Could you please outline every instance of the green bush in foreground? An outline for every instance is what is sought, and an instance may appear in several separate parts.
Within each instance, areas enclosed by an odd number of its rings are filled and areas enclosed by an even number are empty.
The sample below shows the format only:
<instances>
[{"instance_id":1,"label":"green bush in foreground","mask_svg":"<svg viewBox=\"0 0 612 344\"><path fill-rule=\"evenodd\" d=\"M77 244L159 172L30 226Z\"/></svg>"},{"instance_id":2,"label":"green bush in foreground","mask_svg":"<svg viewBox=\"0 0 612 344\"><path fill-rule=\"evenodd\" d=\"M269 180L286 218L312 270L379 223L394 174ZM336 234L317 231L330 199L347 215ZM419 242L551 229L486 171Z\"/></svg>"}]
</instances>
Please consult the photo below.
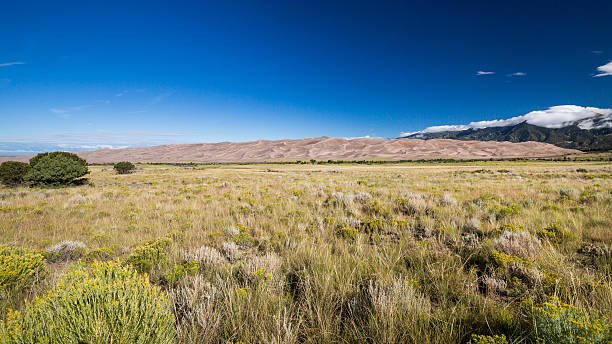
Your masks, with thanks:
<instances>
[{"instance_id":1,"label":"green bush in foreground","mask_svg":"<svg viewBox=\"0 0 612 344\"><path fill-rule=\"evenodd\" d=\"M600 318L590 316L579 309L571 305L563 303L555 297L551 297L548 301L533 308L533 312L535 327L535 335L537 343L546 344L561 344L588 343L603 344L612 342L612 333L610 333L610 324L605 316Z\"/></svg>"},{"instance_id":2,"label":"green bush in foreground","mask_svg":"<svg viewBox=\"0 0 612 344\"><path fill-rule=\"evenodd\" d=\"M6 320L0 323L0 343L86 343L90 344L115 343L172 343L176 335L171 307L166 295L157 287L150 285L146 275L141 275L131 268L122 266L117 262L95 262L91 267L76 265L60 278L54 288L44 296L26 304L23 312L10 311Z\"/></svg>"},{"instance_id":3,"label":"green bush in foreground","mask_svg":"<svg viewBox=\"0 0 612 344\"><path fill-rule=\"evenodd\" d=\"M30 165L26 163L14 161L7 161L0 164L0 181L4 184L9 186L13 186L18 185L23 183L25 174L29 171Z\"/></svg>"},{"instance_id":4,"label":"green bush in foreground","mask_svg":"<svg viewBox=\"0 0 612 344\"><path fill-rule=\"evenodd\" d=\"M54 152L50 153L41 153L34 157L30 161L30 168L24 177L25 181L35 185L66 185L84 176L89 173L86 161L75 154L66 152Z\"/></svg>"},{"instance_id":5,"label":"green bush in foreground","mask_svg":"<svg viewBox=\"0 0 612 344\"><path fill-rule=\"evenodd\" d=\"M126 174L130 173L135 169L135 165L130 162L124 161L123 162L119 162L115 164L114 163L114 168L117 173L120 174Z\"/></svg>"},{"instance_id":6,"label":"green bush in foreground","mask_svg":"<svg viewBox=\"0 0 612 344\"><path fill-rule=\"evenodd\" d=\"M45 270L45 265L46 261L41 253L30 249L17 247L9 247L0 245L0 292L2 292L17 288L22 289L29 288Z\"/></svg>"}]
</instances>

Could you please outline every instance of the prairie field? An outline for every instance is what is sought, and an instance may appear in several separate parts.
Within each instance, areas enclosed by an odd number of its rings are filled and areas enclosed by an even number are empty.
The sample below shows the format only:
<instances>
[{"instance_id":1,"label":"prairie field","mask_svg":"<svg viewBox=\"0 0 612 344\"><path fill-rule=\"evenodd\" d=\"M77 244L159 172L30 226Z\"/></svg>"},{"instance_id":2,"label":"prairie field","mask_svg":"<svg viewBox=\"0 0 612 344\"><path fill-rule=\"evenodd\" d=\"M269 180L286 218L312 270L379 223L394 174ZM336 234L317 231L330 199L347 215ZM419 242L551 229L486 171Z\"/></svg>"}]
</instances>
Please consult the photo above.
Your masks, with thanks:
<instances>
[{"instance_id":1,"label":"prairie field","mask_svg":"<svg viewBox=\"0 0 612 344\"><path fill-rule=\"evenodd\" d=\"M0 321L14 316L13 310L22 310L52 289L57 280L70 269L86 269L95 261L108 261L134 268L160 290L160 299L167 300L174 324L167 343L467 343L472 335L505 336L509 343L535 343L544 312L537 313L553 299L583 315L577 326L610 339L608 320L612 314L612 167L609 162L495 161L439 164L417 163L368 165L349 164L139 165L136 172L119 176L110 166L90 166L89 185L61 188L0 188L0 244L42 253L44 265L28 287L0 289Z\"/></svg>"}]
</instances>

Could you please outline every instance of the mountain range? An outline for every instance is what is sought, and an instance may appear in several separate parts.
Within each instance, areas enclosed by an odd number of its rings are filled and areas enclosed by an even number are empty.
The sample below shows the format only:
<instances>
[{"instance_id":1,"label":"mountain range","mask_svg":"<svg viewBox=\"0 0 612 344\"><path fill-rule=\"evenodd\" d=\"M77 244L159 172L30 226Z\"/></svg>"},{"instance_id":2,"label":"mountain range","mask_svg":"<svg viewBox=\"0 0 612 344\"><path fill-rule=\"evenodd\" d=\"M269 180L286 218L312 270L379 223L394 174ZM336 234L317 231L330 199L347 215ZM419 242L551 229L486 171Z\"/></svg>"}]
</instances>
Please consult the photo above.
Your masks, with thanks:
<instances>
[{"instance_id":1,"label":"mountain range","mask_svg":"<svg viewBox=\"0 0 612 344\"><path fill-rule=\"evenodd\" d=\"M454 159L484 159L553 157L578 153L579 151L557 147L551 144L536 142L521 142L463 141L459 140L437 139L428 140L412 139L357 138L352 139L325 137L290 140L262 140L247 142L227 142L165 145L149 147L112 149L105 149L76 153L90 163L106 163L124 161L147 163L231 162L252 162L298 160L347 160L380 159L405 160ZM13 160L27 162L32 156L0 157L0 161Z\"/></svg>"},{"instance_id":2,"label":"mountain range","mask_svg":"<svg viewBox=\"0 0 612 344\"><path fill-rule=\"evenodd\" d=\"M590 116L571 121L553 122L554 127L548 127L529 123L531 118L527 115L516 117L524 120L514 125L512 120L505 120L478 122L465 126L447 126L431 127L422 131L402 134L401 138L440 139L523 142L532 141L549 143L560 147L585 151L605 151L612 150L612 112L594 113ZM479 123L491 123L491 126L483 126ZM555 112L543 115L555 116ZM542 115L536 118L541 121Z\"/></svg>"}]
</instances>

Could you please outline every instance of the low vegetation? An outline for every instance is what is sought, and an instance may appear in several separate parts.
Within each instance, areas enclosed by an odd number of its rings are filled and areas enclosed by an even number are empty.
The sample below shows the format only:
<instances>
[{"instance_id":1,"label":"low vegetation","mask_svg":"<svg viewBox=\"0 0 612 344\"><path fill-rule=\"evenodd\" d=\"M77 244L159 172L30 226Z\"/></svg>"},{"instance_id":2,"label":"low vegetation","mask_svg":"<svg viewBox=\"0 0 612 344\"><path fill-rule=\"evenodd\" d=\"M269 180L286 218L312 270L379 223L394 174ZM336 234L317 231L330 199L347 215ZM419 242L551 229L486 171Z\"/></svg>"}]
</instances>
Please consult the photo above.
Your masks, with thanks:
<instances>
[{"instance_id":1,"label":"low vegetation","mask_svg":"<svg viewBox=\"0 0 612 344\"><path fill-rule=\"evenodd\" d=\"M89 173L86 161L75 154L66 152L53 152L51 153L42 153L37 155L30 160L30 168L24 177L25 181L33 185L42 185L57 186L70 184Z\"/></svg>"},{"instance_id":2,"label":"low vegetation","mask_svg":"<svg viewBox=\"0 0 612 344\"><path fill-rule=\"evenodd\" d=\"M533 343L611 343L612 301L612 169L607 162L519 161L511 162L467 162L463 164L391 164L371 166L354 164L178 165L142 165L135 174L119 175L110 166L91 166L90 184L63 188L17 187L0 189L0 269L0 343L64 342L79 343L358 343L461 343L484 344Z\"/></svg>"},{"instance_id":3,"label":"low vegetation","mask_svg":"<svg viewBox=\"0 0 612 344\"><path fill-rule=\"evenodd\" d=\"M125 162L120 162L116 163L113 167L118 174L127 174L132 172L136 169L135 165L130 162L124 161Z\"/></svg>"},{"instance_id":4,"label":"low vegetation","mask_svg":"<svg viewBox=\"0 0 612 344\"><path fill-rule=\"evenodd\" d=\"M50 153L42 153L31 158L29 164L21 162L11 161L3 162L0 166L0 182L8 186L17 186L22 184L26 184L30 186L64 186L81 182L80 178L89 173L86 161L75 154L66 152L52 152Z\"/></svg>"},{"instance_id":5,"label":"low vegetation","mask_svg":"<svg viewBox=\"0 0 612 344\"><path fill-rule=\"evenodd\" d=\"M146 275L141 275L129 268L121 266L118 262L96 263L90 266L75 265L59 279L53 289L31 303L26 303L21 311L9 311L4 322L0 326L0 343L165 343L172 343L176 333L171 306L166 296L157 287L150 285Z\"/></svg>"},{"instance_id":6,"label":"low vegetation","mask_svg":"<svg viewBox=\"0 0 612 344\"><path fill-rule=\"evenodd\" d=\"M24 181L24 177L29 170L30 165L26 163L14 161L7 161L0 164L0 182L6 185L11 186L21 185Z\"/></svg>"}]
</instances>

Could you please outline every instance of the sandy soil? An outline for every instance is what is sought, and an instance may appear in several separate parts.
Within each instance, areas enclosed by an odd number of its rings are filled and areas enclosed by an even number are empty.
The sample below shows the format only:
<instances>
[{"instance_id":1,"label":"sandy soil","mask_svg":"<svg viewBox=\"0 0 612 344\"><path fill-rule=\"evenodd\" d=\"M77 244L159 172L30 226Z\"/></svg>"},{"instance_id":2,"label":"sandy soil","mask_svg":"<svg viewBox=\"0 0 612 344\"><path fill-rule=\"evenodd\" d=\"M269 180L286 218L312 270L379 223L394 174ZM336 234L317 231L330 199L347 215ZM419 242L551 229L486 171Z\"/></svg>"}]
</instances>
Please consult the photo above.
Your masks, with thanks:
<instances>
[{"instance_id":1,"label":"sandy soil","mask_svg":"<svg viewBox=\"0 0 612 344\"><path fill-rule=\"evenodd\" d=\"M325 159L409 159L413 160L442 158L473 159L526 157L550 157L578 153L579 151L561 148L547 143L531 142L516 143L489 141L465 141L445 139L422 140L418 139L374 139L366 138L350 139L323 137L292 140L279 140L275 141L263 140L248 142L230 142L164 145L151 147L118 149L114 150L107 149L76 153L91 163L99 163L125 161L138 162L238 162L292 160ZM27 161L32 156L21 156L17 157L0 157L0 161L12 160Z\"/></svg>"}]
</instances>

